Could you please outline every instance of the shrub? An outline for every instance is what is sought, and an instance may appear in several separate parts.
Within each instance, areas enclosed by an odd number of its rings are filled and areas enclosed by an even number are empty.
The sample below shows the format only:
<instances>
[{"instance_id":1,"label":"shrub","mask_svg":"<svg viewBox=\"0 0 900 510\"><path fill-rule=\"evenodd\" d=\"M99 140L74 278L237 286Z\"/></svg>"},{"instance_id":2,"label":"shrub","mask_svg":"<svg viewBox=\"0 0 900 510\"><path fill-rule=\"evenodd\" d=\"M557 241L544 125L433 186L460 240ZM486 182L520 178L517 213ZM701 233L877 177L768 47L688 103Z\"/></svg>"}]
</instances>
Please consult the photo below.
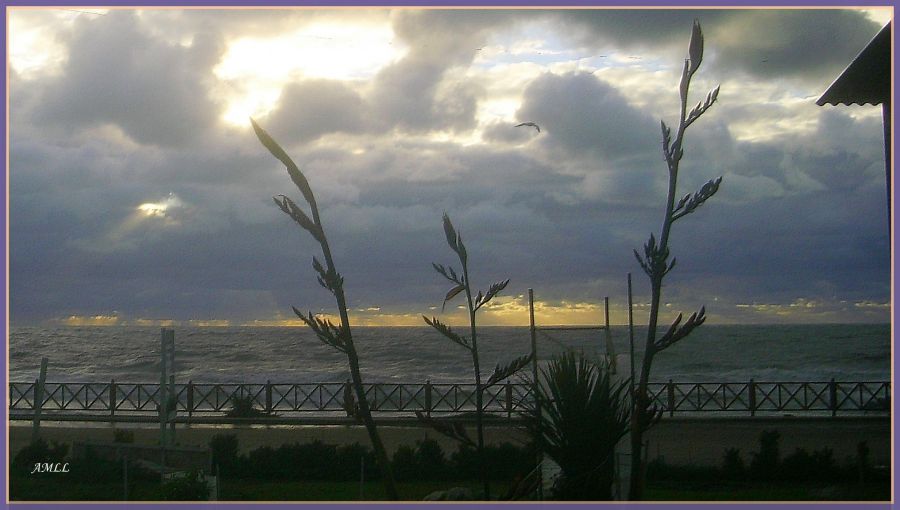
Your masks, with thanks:
<instances>
[{"instance_id":1,"label":"shrub","mask_svg":"<svg viewBox=\"0 0 900 510\"><path fill-rule=\"evenodd\" d=\"M135 439L134 432L130 430L122 429L116 429L113 434L115 438L112 440L116 443L120 443L133 444Z\"/></svg>"},{"instance_id":2,"label":"shrub","mask_svg":"<svg viewBox=\"0 0 900 510\"><path fill-rule=\"evenodd\" d=\"M213 465L218 467L218 473L227 476L234 476L238 474L238 440L236 434L216 434L210 440L209 445L211 452Z\"/></svg>"},{"instance_id":3,"label":"shrub","mask_svg":"<svg viewBox=\"0 0 900 510\"><path fill-rule=\"evenodd\" d=\"M415 463L418 469L420 479L429 480L436 480L444 478L447 474L448 468L447 460L439 444L434 439L426 439L418 442L415 454Z\"/></svg>"},{"instance_id":4,"label":"shrub","mask_svg":"<svg viewBox=\"0 0 900 510\"><path fill-rule=\"evenodd\" d=\"M269 414L264 411L254 407L255 402L253 396L249 395L244 396L240 395L233 395L231 399L232 403L232 409L227 412L225 416L237 418L251 418L269 416Z\"/></svg>"},{"instance_id":5,"label":"shrub","mask_svg":"<svg viewBox=\"0 0 900 510\"><path fill-rule=\"evenodd\" d=\"M726 450L723 461L722 470L723 477L733 480L739 480L745 478L747 470L739 449L735 448L730 448Z\"/></svg>"},{"instance_id":6,"label":"shrub","mask_svg":"<svg viewBox=\"0 0 900 510\"><path fill-rule=\"evenodd\" d=\"M779 478L786 480L807 481L829 481L841 479L833 456L833 450L825 448L808 453L805 449L797 448L792 454L787 456L781 464Z\"/></svg>"},{"instance_id":7,"label":"shrub","mask_svg":"<svg viewBox=\"0 0 900 510\"><path fill-rule=\"evenodd\" d=\"M561 473L553 492L555 499L570 500L611 500L614 475L615 447L628 431L630 414L626 399L629 381L613 382L607 367L589 360L582 355L567 352L551 360L546 369L541 371L542 384L536 385L535 403L540 412L534 412L528 426L534 440L541 451L559 465Z\"/></svg>"},{"instance_id":8,"label":"shrub","mask_svg":"<svg viewBox=\"0 0 900 510\"><path fill-rule=\"evenodd\" d=\"M183 477L169 479L162 483L162 487L163 499L167 501L204 501L209 499L210 490L203 473L196 470L189 472Z\"/></svg>"},{"instance_id":9,"label":"shrub","mask_svg":"<svg viewBox=\"0 0 900 510\"><path fill-rule=\"evenodd\" d=\"M415 449L407 445L400 445L395 451L392 459L393 467L393 471L397 479L405 481L416 479L418 472L416 464L416 454Z\"/></svg>"},{"instance_id":10,"label":"shrub","mask_svg":"<svg viewBox=\"0 0 900 510\"><path fill-rule=\"evenodd\" d=\"M754 454L750 464L750 473L753 478L763 480L769 480L776 476L780 460L779 447L778 443L781 435L775 430L766 430L761 433L760 438L760 451Z\"/></svg>"},{"instance_id":11,"label":"shrub","mask_svg":"<svg viewBox=\"0 0 900 510\"><path fill-rule=\"evenodd\" d=\"M10 474L14 476L29 476L34 469L35 464L42 463L50 463L54 464L64 462L66 456L69 448L68 444L53 442L52 446L48 444L46 440L42 438L38 438L30 443L19 451L12 460Z\"/></svg>"}]
</instances>

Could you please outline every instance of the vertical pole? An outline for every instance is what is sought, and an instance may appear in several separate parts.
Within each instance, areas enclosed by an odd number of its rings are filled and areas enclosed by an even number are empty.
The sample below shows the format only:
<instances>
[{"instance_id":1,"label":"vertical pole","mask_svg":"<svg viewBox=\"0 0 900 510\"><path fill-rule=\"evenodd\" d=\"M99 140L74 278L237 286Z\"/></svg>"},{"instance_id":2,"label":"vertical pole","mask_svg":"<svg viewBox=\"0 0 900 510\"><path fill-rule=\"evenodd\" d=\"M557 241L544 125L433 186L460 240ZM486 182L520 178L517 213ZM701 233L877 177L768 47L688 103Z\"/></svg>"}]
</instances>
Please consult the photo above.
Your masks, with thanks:
<instances>
[{"instance_id":1,"label":"vertical pole","mask_svg":"<svg viewBox=\"0 0 900 510\"><path fill-rule=\"evenodd\" d=\"M194 408L194 389L192 380L189 380L187 386L187 402L186 406L188 411L188 423L190 423L192 416Z\"/></svg>"},{"instance_id":2,"label":"vertical pole","mask_svg":"<svg viewBox=\"0 0 900 510\"><path fill-rule=\"evenodd\" d=\"M505 385L505 394L506 404L508 419L511 420L513 407L513 395L511 382L508 379Z\"/></svg>"},{"instance_id":3,"label":"vertical pole","mask_svg":"<svg viewBox=\"0 0 900 510\"><path fill-rule=\"evenodd\" d=\"M425 410L426 416L430 418L432 409L432 385L430 380L426 380L425 389Z\"/></svg>"},{"instance_id":4,"label":"vertical pole","mask_svg":"<svg viewBox=\"0 0 900 510\"><path fill-rule=\"evenodd\" d=\"M533 289L529 287L528 291L531 345L532 367L533 382L532 391L532 397L534 401L535 409L535 413L538 425L538 434L541 434L541 412L540 403L538 400L538 388L539 384L538 373L536 329L534 311L534 296ZM539 468L538 473L538 481L537 488L538 500L543 500L543 486L542 473L541 469L543 458L542 453L538 447L536 454Z\"/></svg>"},{"instance_id":5,"label":"vertical pole","mask_svg":"<svg viewBox=\"0 0 900 510\"><path fill-rule=\"evenodd\" d=\"M754 417L757 408L756 389L756 383L752 378L749 383L748 392L749 390L749 399L750 415Z\"/></svg>"},{"instance_id":6,"label":"vertical pole","mask_svg":"<svg viewBox=\"0 0 900 510\"><path fill-rule=\"evenodd\" d=\"M265 388L265 410L267 415L272 415L273 411L272 385L270 380L267 380Z\"/></svg>"},{"instance_id":7,"label":"vertical pole","mask_svg":"<svg viewBox=\"0 0 900 510\"><path fill-rule=\"evenodd\" d=\"M220 498L220 489L222 482L221 476L218 463L214 464L215 479L216 477L215 490L215 496L217 502Z\"/></svg>"},{"instance_id":8,"label":"vertical pole","mask_svg":"<svg viewBox=\"0 0 900 510\"><path fill-rule=\"evenodd\" d=\"M117 391L117 387L114 379L112 379L110 383L109 392L109 408L110 416L114 418L116 407Z\"/></svg>"},{"instance_id":9,"label":"vertical pole","mask_svg":"<svg viewBox=\"0 0 900 510\"><path fill-rule=\"evenodd\" d=\"M633 402L634 397L635 375L635 362L634 339L633 303L632 284L631 273L627 273L627 280L628 302L628 315L629 337L630 372L631 384L631 397Z\"/></svg>"},{"instance_id":10,"label":"vertical pole","mask_svg":"<svg viewBox=\"0 0 900 510\"><path fill-rule=\"evenodd\" d=\"M833 416L836 416L838 404L837 403L837 390L835 380L834 378L831 378L828 388L829 388L829 407Z\"/></svg>"},{"instance_id":11,"label":"vertical pole","mask_svg":"<svg viewBox=\"0 0 900 510\"><path fill-rule=\"evenodd\" d=\"M673 380L669 379L667 386L667 392L668 408L670 417L674 416L675 406L675 390Z\"/></svg>"},{"instance_id":12,"label":"vertical pole","mask_svg":"<svg viewBox=\"0 0 900 510\"><path fill-rule=\"evenodd\" d=\"M359 490L360 492L359 497L360 501L364 500L364 481L365 477L364 470L364 456L360 456L360 481Z\"/></svg>"},{"instance_id":13,"label":"vertical pole","mask_svg":"<svg viewBox=\"0 0 900 510\"><path fill-rule=\"evenodd\" d=\"M123 469L123 500L126 501L128 500L128 472L127 455L123 455L122 461Z\"/></svg>"},{"instance_id":14,"label":"vertical pole","mask_svg":"<svg viewBox=\"0 0 900 510\"><path fill-rule=\"evenodd\" d=\"M167 330L168 340L168 346L169 362L167 367L168 371L168 377L169 389L168 393L169 397L173 402L172 408L168 410L169 433L167 437L169 446L174 445L175 439L175 424L177 413L177 408L178 398L175 389L175 338L173 329Z\"/></svg>"},{"instance_id":15,"label":"vertical pole","mask_svg":"<svg viewBox=\"0 0 900 510\"><path fill-rule=\"evenodd\" d=\"M48 361L48 357L42 357L41 362L39 376L35 383L34 414L33 420L32 441L34 441L38 439L40 435L40 427L41 415L44 397L44 388L46 381L46 377Z\"/></svg>"},{"instance_id":16,"label":"vertical pole","mask_svg":"<svg viewBox=\"0 0 900 510\"><path fill-rule=\"evenodd\" d=\"M617 359L610 328L609 307L609 296L604 297L605 321L605 341L608 361L611 373L613 374L617 374Z\"/></svg>"},{"instance_id":17,"label":"vertical pole","mask_svg":"<svg viewBox=\"0 0 900 510\"><path fill-rule=\"evenodd\" d=\"M893 141L891 135L891 101L888 99L882 103L883 126L884 146L885 169L886 177L887 205L888 226L889 234L892 240L891 215L891 158L892 148L891 146Z\"/></svg>"},{"instance_id":18,"label":"vertical pole","mask_svg":"<svg viewBox=\"0 0 900 510\"><path fill-rule=\"evenodd\" d=\"M167 444L167 420L168 416L167 409L167 358L166 354L167 346L167 329L161 328L160 353L160 380L158 393L159 403L160 431L160 445L163 449Z\"/></svg>"}]
</instances>

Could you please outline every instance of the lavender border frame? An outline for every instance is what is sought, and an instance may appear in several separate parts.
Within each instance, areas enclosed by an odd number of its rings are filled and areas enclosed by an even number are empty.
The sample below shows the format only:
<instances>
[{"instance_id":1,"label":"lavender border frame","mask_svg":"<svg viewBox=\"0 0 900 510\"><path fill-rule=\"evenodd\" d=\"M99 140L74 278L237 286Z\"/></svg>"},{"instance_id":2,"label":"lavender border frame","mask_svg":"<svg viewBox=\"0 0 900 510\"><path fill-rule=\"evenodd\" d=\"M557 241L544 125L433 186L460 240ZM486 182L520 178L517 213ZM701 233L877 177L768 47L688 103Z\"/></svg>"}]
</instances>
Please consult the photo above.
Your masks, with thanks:
<instances>
[{"instance_id":1,"label":"lavender border frame","mask_svg":"<svg viewBox=\"0 0 900 510\"><path fill-rule=\"evenodd\" d=\"M550 1L526 0L322 0L315 2L304 2L285 0L267 0L251 6L257 7L320 6L371 6L424 7L437 6L460 7L571 7L594 6L633 7L637 5L649 7L784 7L895 6L895 0L878 0L870 2L828 0L818 1L802 0L790 2L733 0L726 4L709 0L678 1L674 0L646 0L630 5L609 0L564 0L557 6ZM525 503L499 504L478 503L470 504L452 504L454 508L473 510L502 507L507 509L562 508L569 510L648 508L688 508L699 506L706 510L739 510L762 509L812 510L824 507L843 510L856 508L870 510L895 508L895 503L829 503L825 504L757 503L722 504L708 503L624 503ZM42 2L29 2L25 0L0 0L3 10L3 36L0 40L0 48L6 56L7 7L35 5L48 6L77 6L88 4L95 6L188 6L207 7L252 5L246 0L196 0L189 2L158 0L129 0L117 1L105 0L82 2L67 0L50 0ZM269 510L273 508L327 508L335 510L348 510L384 507L385 503L363 502L359 503L274 503L222 504L230 508ZM8 225L8 150L7 142L8 114L7 80L4 79L0 87L6 100L2 110L7 121L3 123L1 147L5 156L6 177L0 184L6 199L5 207L0 212L4 225ZM206 509L220 505L199 504L114 503L101 505L105 509L122 509L131 508ZM6 290L0 315L3 320L8 356L8 275L8 226L2 242L5 269L0 280ZM894 254L898 245L896 228L892 222L891 283L891 304L892 342L894 338L894 326L900 314L894 307L898 278L894 271ZM59 503L16 505L30 509L89 508L96 507L98 503ZM2 404L6 413L5 432L0 440L0 448L7 456L8 430L8 394L3 391ZM428 510L441 508L447 504L406 503L402 504L387 504L414 510ZM3 501L8 503L7 457L0 469L6 482ZM7 355L0 359L0 364L8 386ZM898 446L893 442L895 426L892 422L893 459L897 458ZM894 365L899 355L893 350L892 369L892 385ZM892 154L897 154L897 140L895 131ZM892 178L892 198L897 188L897 180ZM893 223L895 200L892 199L891 218ZM896 68L899 59L895 53L894 62ZM895 469L893 482L896 486L897 474Z\"/></svg>"}]
</instances>

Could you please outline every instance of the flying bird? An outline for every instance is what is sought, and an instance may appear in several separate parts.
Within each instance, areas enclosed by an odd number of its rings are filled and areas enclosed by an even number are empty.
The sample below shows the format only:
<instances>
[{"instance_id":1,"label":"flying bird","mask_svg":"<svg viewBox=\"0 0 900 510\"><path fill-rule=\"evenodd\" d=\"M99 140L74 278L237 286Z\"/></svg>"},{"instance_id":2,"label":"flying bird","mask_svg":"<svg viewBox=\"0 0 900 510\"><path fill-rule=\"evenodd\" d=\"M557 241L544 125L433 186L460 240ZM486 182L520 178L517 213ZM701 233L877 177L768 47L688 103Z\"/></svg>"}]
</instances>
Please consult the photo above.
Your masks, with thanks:
<instances>
[{"instance_id":1,"label":"flying bird","mask_svg":"<svg viewBox=\"0 0 900 510\"><path fill-rule=\"evenodd\" d=\"M533 122L525 122L514 126L517 127L527 126L534 127L537 131L539 134L541 131L540 127L535 123Z\"/></svg>"}]
</instances>

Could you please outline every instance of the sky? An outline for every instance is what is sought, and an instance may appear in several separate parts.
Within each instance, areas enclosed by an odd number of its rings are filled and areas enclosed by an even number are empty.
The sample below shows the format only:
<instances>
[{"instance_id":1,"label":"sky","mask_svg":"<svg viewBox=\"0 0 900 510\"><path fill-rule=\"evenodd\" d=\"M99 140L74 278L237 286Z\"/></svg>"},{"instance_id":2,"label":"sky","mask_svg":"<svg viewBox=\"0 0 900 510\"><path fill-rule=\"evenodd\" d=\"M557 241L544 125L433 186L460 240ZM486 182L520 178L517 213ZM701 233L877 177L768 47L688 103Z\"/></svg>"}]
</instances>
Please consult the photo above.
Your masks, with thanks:
<instances>
[{"instance_id":1,"label":"sky","mask_svg":"<svg viewBox=\"0 0 900 510\"><path fill-rule=\"evenodd\" d=\"M664 281L662 323L705 305L710 323L888 322L890 309L890 264L880 106L815 106L815 101L893 14L891 8L871 10L345 9L9 9L9 306L12 325L298 325L291 307L334 315L334 298L317 283L311 264L320 247L271 201L282 193L305 205L282 165L261 146L249 125L251 116L287 149L311 183L345 288L353 325L422 325L423 313L456 325L466 320L459 298L440 310L449 285L430 264L459 265L445 240L440 218L446 211L466 243L473 286L486 290L493 282L511 279L508 288L479 312L479 324L527 325L527 288L534 288L538 324L593 324L603 322L603 296L609 296L612 323L626 323L627 273L632 273L636 323L647 323L649 283L632 254L661 226L668 178L660 141L660 119L677 126L679 79L695 17L703 25L705 58L691 85L691 105L719 84L718 102L687 130L677 196L693 192L710 179L724 177L717 195L674 225L669 249L679 263Z\"/></svg>"}]
</instances>

